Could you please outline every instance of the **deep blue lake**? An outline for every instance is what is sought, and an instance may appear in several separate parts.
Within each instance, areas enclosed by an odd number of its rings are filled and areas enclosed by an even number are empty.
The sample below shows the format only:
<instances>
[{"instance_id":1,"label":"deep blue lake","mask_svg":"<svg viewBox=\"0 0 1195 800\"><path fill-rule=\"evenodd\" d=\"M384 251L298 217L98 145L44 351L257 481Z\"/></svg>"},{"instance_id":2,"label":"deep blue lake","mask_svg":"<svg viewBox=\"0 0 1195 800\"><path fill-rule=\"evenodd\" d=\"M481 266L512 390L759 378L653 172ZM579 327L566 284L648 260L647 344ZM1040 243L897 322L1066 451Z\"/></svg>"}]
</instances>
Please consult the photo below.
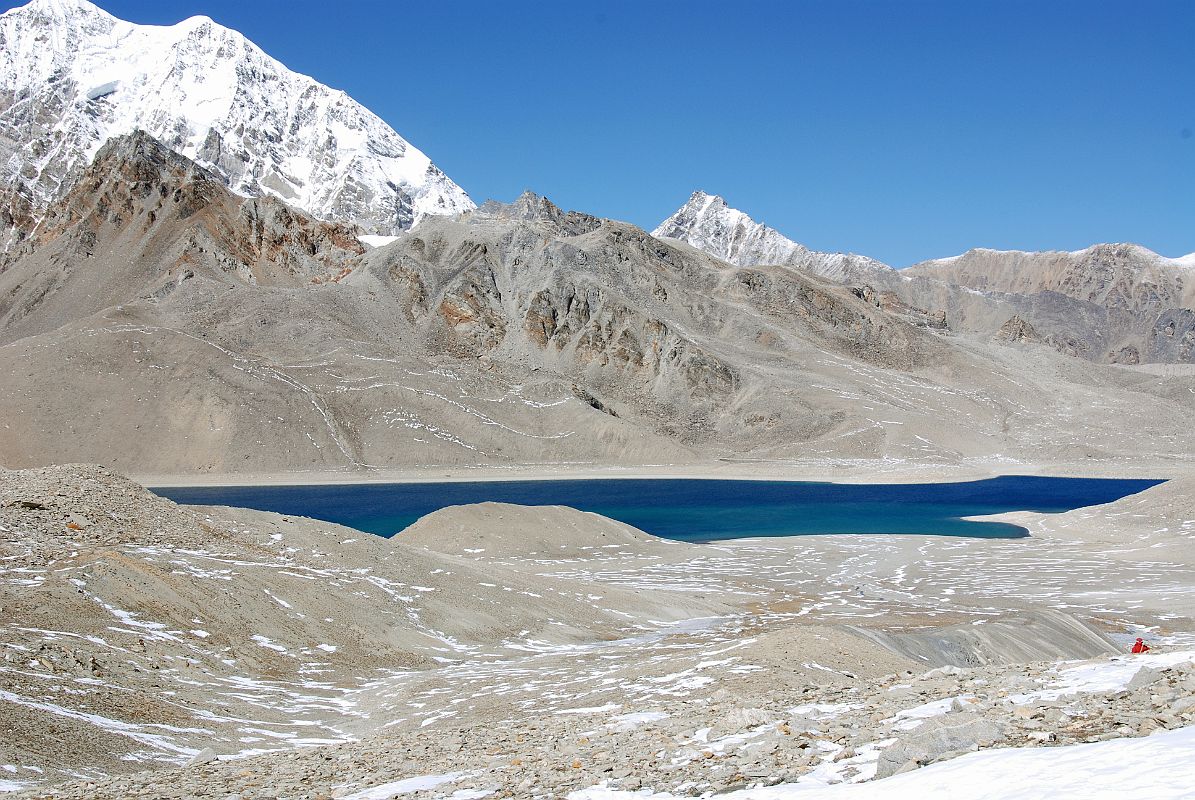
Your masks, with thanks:
<instances>
[{"instance_id":1,"label":"deep blue lake","mask_svg":"<svg viewBox=\"0 0 1195 800\"><path fill-rule=\"evenodd\" d=\"M959 517L1015 511L1059 512L1109 502L1142 491L1163 481L1136 479L1090 479L1025 476L1003 476L979 481L917 484L841 484L818 482L669 479L625 479L231 487L153 488L153 492L180 503L235 506L327 520L381 536L392 536L422 516L445 506L490 501L535 505L565 505L615 518L661 537L695 542L748 537L829 534L923 534L993 538L1026 537L1026 530L1016 525L963 520Z\"/></svg>"}]
</instances>

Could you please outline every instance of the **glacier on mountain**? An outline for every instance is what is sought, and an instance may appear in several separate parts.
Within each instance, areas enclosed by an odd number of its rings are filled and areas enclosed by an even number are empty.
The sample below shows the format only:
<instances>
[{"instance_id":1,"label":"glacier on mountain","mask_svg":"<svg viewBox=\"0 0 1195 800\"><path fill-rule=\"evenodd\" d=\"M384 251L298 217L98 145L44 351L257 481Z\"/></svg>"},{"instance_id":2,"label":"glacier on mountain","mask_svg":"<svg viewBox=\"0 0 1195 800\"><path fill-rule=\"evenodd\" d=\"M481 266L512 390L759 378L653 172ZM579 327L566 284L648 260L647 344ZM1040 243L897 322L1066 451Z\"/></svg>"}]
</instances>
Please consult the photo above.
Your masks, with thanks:
<instances>
[{"instance_id":1,"label":"glacier on mountain","mask_svg":"<svg viewBox=\"0 0 1195 800\"><path fill-rule=\"evenodd\" d=\"M138 25L117 19L85 0L35 0L0 16L0 181L24 193L35 207L42 208L65 192L107 139L139 128L224 177L232 190L248 196L272 194L321 218L359 224L366 234L393 236L428 215L459 213L475 206L464 191L381 119L346 95L285 67L239 33L200 16L169 26Z\"/></svg>"}]
</instances>

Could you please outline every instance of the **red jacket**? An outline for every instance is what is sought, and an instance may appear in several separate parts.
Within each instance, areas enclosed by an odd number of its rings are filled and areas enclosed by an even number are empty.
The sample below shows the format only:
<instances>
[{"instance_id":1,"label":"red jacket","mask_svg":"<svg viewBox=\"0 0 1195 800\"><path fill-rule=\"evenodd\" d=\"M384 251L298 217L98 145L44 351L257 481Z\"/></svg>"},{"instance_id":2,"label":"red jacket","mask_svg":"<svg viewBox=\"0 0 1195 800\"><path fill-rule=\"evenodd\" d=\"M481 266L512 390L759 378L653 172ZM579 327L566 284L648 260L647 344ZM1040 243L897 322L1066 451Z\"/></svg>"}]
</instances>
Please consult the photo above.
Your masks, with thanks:
<instances>
[{"instance_id":1,"label":"red jacket","mask_svg":"<svg viewBox=\"0 0 1195 800\"><path fill-rule=\"evenodd\" d=\"M1132 647L1131 652L1136 654L1146 652L1150 650L1149 646L1144 644L1142 639L1138 638L1135 643Z\"/></svg>"}]
</instances>

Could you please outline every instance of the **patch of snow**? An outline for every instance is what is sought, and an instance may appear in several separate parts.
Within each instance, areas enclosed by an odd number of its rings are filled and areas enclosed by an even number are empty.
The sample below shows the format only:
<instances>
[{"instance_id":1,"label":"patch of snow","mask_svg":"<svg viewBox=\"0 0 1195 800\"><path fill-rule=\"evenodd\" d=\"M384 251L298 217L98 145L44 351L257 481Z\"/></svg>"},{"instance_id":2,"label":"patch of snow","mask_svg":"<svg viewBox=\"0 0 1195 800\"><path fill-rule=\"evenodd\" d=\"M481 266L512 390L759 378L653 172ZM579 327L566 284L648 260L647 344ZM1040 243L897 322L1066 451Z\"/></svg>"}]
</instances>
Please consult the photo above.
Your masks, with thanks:
<instances>
[{"instance_id":1,"label":"patch of snow","mask_svg":"<svg viewBox=\"0 0 1195 800\"><path fill-rule=\"evenodd\" d=\"M250 637L252 641L256 642L260 646L279 652L285 653L287 652L287 648L273 642L268 638L263 635L258 634Z\"/></svg>"},{"instance_id":2,"label":"patch of snow","mask_svg":"<svg viewBox=\"0 0 1195 800\"><path fill-rule=\"evenodd\" d=\"M896 715L885 722L894 722L897 729L902 730L910 730L921 725L924 720L943 715L949 712L955 700L966 703L974 697L973 695L961 695L956 697L949 697L925 703L921 705L899 711Z\"/></svg>"},{"instance_id":3,"label":"patch of snow","mask_svg":"<svg viewBox=\"0 0 1195 800\"><path fill-rule=\"evenodd\" d=\"M558 710L554 711L555 714L591 714L602 713L619 710L622 706L619 704L611 703L601 706Z\"/></svg>"},{"instance_id":4,"label":"patch of snow","mask_svg":"<svg viewBox=\"0 0 1195 800\"><path fill-rule=\"evenodd\" d=\"M178 745L164 736L147 732L143 726L133 724L95 714L78 711L56 704L24 697L4 690L0 690L0 700L38 710L53 715L67 718L92 725L108 733L124 736L160 751L188 757L196 754L196 750ZM202 733L211 733L205 729Z\"/></svg>"},{"instance_id":5,"label":"patch of snow","mask_svg":"<svg viewBox=\"0 0 1195 800\"><path fill-rule=\"evenodd\" d=\"M617 732L627 732L640 725L659 721L665 719L670 715L663 712L635 712L612 716L608 724L610 728Z\"/></svg>"},{"instance_id":6,"label":"patch of snow","mask_svg":"<svg viewBox=\"0 0 1195 800\"><path fill-rule=\"evenodd\" d=\"M465 774L461 772L455 772L446 774L414 777L378 785L341 796L341 800L391 800L395 795L423 791L428 791L458 779Z\"/></svg>"},{"instance_id":7,"label":"patch of snow","mask_svg":"<svg viewBox=\"0 0 1195 800\"><path fill-rule=\"evenodd\" d=\"M791 708L790 712L795 715L810 717L816 719L823 719L836 717L849 711L861 709L865 705L858 703L833 703L831 704L805 704Z\"/></svg>"},{"instance_id":8,"label":"patch of snow","mask_svg":"<svg viewBox=\"0 0 1195 800\"><path fill-rule=\"evenodd\" d=\"M398 239L398 236L380 235L373 235L365 234L357 237L361 242L372 248L378 248L392 243Z\"/></svg>"},{"instance_id":9,"label":"patch of snow","mask_svg":"<svg viewBox=\"0 0 1195 800\"><path fill-rule=\"evenodd\" d=\"M1058 679L1041 690L1010 696L1010 700L1016 703L1026 703L1042 700L1054 700L1067 695L1085 693L1105 693L1123 690L1141 668L1163 669L1178 664L1195 662L1195 649L1155 654L1125 655L1092 664L1084 664L1060 670Z\"/></svg>"}]
</instances>

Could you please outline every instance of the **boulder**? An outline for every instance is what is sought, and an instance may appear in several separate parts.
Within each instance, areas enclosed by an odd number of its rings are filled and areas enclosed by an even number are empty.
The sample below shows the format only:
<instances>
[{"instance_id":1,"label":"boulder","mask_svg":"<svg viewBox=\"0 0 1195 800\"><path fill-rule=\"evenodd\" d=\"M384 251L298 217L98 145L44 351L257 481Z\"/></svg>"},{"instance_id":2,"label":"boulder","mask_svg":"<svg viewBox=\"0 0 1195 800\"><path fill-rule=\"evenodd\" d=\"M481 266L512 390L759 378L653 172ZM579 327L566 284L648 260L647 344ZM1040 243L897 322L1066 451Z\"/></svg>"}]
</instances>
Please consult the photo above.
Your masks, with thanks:
<instances>
[{"instance_id":1,"label":"boulder","mask_svg":"<svg viewBox=\"0 0 1195 800\"><path fill-rule=\"evenodd\" d=\"M952 714L927 720L912 733L881 752L878 761L876 777L883 778L905 770L911 761L920 767L952 752L967 751L990 745L1004 738L1005 730L1003 725L978 715Z\"/></svg>"},{"instance_id":2,"label":"boulder","mask_svg":"<svg viewBox=\"0 0 1195 800\"><path fill-rule=\"evenodd\" d=\"M186 764L186 766L198 766L216 761L218 757L214 750L210 748L204 748L193 756Z\"/></svg>"},{"instance_id":3,"label":"boulder","mask_svg":"<svg viewBox=\"0 0 1195 800\"><path fill-rule=\"evenodd\" d=\"M1146 667L1142 667L1127 684L1126 689L1131 692L1141 688L1151 686L1159 680L1163 678L1163 671Z\"/></svg>"},{"instance_id":4,"label":"boulder","mask_svg":"<svg viewBox=\"0 0 1195 800\"><path fill-rule=\"evenodd\" d=\"M709 737L711 741L725 736L732 735L772 722L775 718L773 714L765 710L757 708L735 708L712 726Z\"/></svg>"}]
</instances>

